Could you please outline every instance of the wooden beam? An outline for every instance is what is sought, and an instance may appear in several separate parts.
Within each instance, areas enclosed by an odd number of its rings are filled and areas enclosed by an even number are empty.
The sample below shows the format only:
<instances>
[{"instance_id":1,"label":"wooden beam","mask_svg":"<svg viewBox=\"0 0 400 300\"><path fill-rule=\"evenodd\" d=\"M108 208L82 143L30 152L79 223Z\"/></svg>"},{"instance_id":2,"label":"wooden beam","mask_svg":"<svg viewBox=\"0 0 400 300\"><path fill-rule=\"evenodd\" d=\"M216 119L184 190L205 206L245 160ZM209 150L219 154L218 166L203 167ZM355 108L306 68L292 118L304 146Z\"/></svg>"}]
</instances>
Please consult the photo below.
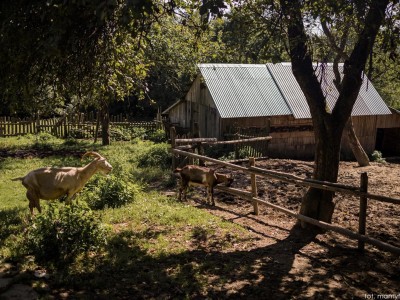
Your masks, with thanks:
<instances>
[{"instance_id":1,"label":"wooden beam","mask_svg":"<svg viewBox=\"0 0 400 300\"><path fill-rule=\"evenodd\" d=\"M271 140L272 138L271 136L268 136L264 137L258 137L254 138L240 139L236 140L222 141L218 141L210 143L211 144L215 145L222 144L232 144L245 143L258 141L262 141Z\"/></svg>"},{"instance_id":2,"label":"wooden beam","mask_svg":"<svg viewBox=\"0 0 400 300\"><path fill-rule=\"evenodd\" d=\"M220 165L229 167L233 169L245 171L243 172L249 172L248 168L230 163L222 161L217 159L211 158L204 156L199 155L194 153L191 153L184 151L176 149L171 149L172 153L175 153L180 155L189 156L200 159L206 161L212 162Z\"/></svg>"},{"instance_id":3,"label":"wooden beam","mask_svg":"<svg viewBox=\"0 0 400 300\"><path fill-rule=\"evenodd\" d=\"M193 138L191 139L175 139L175 142L176 144L191 143L208 142L213 143L217 141L217 138Z\"/></svg>"},{"instance_id":4,"label":"wooden beam","mask_svg":"<svg viewBox=\"0 0 400 300\"><path fill-rule=\"evenodd\" d=\"M228 162L222 161L204 156L176 149L170 150L174 153L182 155L196 158L232 168L233 169L240 170L247 173L270 177L274 179L284 181L303 186L313 187L318 188L323 190L327 190L335 192L339 192L352 195L358 197L362 196L374 200L400 205L400 199L383 196L360 191L358 187L346 185L324 181L319 181L311 179L301 177L276 171L268 170L257 167L249 167L249 168L233 164Z\"/></svg>"},{"instance_id":5,"label":"wooden beam","mask_svg":"<svg viewBox=\"0 0 400 300\"><path fill-rule=\"evenodd\" d=\"M324 222L299 214L287 209L258 198L253 199L279 211L283 212L291 216L303 221L319 227L324 229L333 231L343 235L352 239L355 239L375 246L380 249L393 253L400 255L400 248L396 247L392 245L375 239L364 235L359 234L347 229Z\"/></svg>"},{"instance_id":6,"label":"wooden beam","mask_svg":"<svg viewBox=\"0 0 400 300\"><path fill-rule=\"evenodd\" d=\"M223 186L216 185L214 188L215 189L228 193L241 197L249 201L251 201L252 197L252 192L246 191L239 189Z\"/></svg>"}]
</instances>

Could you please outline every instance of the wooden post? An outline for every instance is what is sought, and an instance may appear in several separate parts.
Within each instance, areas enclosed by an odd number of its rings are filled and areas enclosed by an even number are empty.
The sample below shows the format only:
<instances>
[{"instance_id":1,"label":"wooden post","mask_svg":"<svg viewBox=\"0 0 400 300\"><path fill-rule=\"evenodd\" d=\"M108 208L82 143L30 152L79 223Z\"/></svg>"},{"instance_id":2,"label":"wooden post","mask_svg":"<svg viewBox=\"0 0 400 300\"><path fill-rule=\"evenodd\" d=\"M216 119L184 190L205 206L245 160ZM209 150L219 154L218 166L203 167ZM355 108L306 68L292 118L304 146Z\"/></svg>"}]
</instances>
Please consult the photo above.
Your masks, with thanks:
<instances>
[{"instance_id":1,"label":"wooden post","mask_svg":"<svg viewBox=\"0 0 400 300\"><path fill-rule=\"evenodd\" d=\"M238 144L235 143L234 146L235 155L235 159L239 159L239 148ZM236 133L235 136L235 140L238 140L239 138L239 133Z\"/></svg>"},{"instance_id":2,"label":"wooden post","mask_svg":"<svg viewBox=\"0 0 400 300\"><path fill-rule=\"evenodd\" d=\"M193 138L199 138L201 137L200 130L198 122L196 122L195 121L194 126ZM203 147L201 142L198 142L196 146L198 154L203 156L204 154L204 147ZM201 166L205 166L205 162L203 160L199 159L199 165Z\"/></svg>"},{"instance_id":3,"label":"wooden post","mask_svg":"<svg viewBox=\"0 0 400 300\"><path fill-rule=\"evenodd\" d=\"M176 137L176 130L174 126L171 126L170 129L171 149L175 149L176 145L175 141ZM175 153L172 152L172 169L175 170L176 166L176 162Z\"/></svg>"},{"instance_id":4,"label":"wooden post","mask_svg":"<svg viewBox=\"0 0 400 300\"><path fill-rule=\"evenodd\" d=\"M257 196L257 191L256 176L253 172L251 175L251 183L252 195L255 199ZM254 214L257 215L259 215L259 210L258 203L257 201L253 201ZM249 161L250 166L254 167L255 165L255 158L250 156Z\"/></svg>"},{"instance_id":5,"label":"wooden post","mask_svg":"<svg viewBox=\"0 0 400 300\"><path fill-rule=\"evenodd\" d=\"M365 235L366 231L366 224L367 206L367 202L368 198L364 196L360 196L359 220L359 228L358 233L362 235ZM366 172L362 172L364 173L361 173L360 184L360 191L363 192L367 193L368 191L368 176ZM360 240L358 240L358 250L362 252L364 251L365 246L365 242Z\"/></svg>"}]
</instances>

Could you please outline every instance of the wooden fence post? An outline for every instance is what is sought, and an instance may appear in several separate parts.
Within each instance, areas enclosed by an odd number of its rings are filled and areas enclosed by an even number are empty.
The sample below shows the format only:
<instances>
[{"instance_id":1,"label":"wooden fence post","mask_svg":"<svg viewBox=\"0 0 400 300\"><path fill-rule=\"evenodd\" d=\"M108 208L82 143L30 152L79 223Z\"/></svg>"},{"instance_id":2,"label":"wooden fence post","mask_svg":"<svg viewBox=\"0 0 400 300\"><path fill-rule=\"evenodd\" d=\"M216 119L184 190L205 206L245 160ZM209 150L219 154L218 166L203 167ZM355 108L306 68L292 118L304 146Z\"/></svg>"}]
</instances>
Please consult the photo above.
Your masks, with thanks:
<instances>
[{"instance_id":1,"label":"wooden fence post","mask_svg":"<svg viewBox=\"0 0 400 300\"><path fill-rule=\"evenodd\" d=\"M364 196L360 196L359 220L359 228L358 233L364 235L365 235L366 231L366 224L367 204L368 198ZM368 193L368 176L366 172L362 172L364 173L361 173L360 184L360 192ZM358 250L362 252L364 251L365 246L365 242L360 240L358 240Z\"/></svg>"},{"instance_id":2,"label":"wooden fence post","mask_svg":"<svg viewBox=\"0 0 400 300\"><path fill-rule=\"evenodd\" d=\"M175 141L176 137L176 130L174 126L171 126L170 130L171 148L174 149L175 149L176 145ZM176 166L176 160L175 155L172 151L172 169L175 170Z\"/></svg>"},{"instance_id":3,"label":"wooden fence post","mask_svg":"<svg viewBox=\"0 0 400 300\"><path fill-rule=\"evenodd\" d=\"M251 175L251 181L252 197L255 198L257 197L257 191L256 176L253 172ZM259 215L259 211L258 202L253 199L253 203L254 213L255 215ZM249 161L250 166L254 167L255 165L255 158L250 156Z\"/></svg>"},{"instance_id":4,"label":"wooden fence post","mask_svg":"<svg viewBox=\"0 0 400 300\"><path fill-rule=\"evenodd\" d=\"M239 159L239 145L235 144L234 145L235 159ZM239 138L239 133L235 133L235 140L238 140Z\"/></svg>"}]
</instances>

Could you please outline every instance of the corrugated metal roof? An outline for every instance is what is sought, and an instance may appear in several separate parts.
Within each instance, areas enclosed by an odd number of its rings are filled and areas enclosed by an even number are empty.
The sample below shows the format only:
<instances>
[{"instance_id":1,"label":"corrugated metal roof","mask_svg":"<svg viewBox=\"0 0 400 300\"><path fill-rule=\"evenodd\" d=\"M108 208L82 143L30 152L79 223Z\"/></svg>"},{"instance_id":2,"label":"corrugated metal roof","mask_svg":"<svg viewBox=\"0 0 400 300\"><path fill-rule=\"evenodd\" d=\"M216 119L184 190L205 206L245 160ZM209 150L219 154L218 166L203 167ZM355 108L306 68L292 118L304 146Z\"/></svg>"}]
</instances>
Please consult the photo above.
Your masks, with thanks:
<instances>
[{"instance_id":1,"label":"corrugated metal roof","mask_svg":"<svg viewBox=\"0 0 400 300\"><path fill-rule=\"evenodd\" d=\"M200 71L213 98L217 108L222 118L252 117L282 115L291 115L292 113L288 105L279 90L265 65L224 64L198 64Z\"/></svg>"},{"instance_id":2,"label":"corrugated metal roof","mask_svg":"<svg viewBox=\"0 0 400 300\"><path fill-rule=\"evenodd\" d=\"M249 117L284 115L292 114L297 119L312 118L304 95L291 70L291 63L264 64L199 64L198 66L222 118ZM369 115L377 115L392 114L369 80L365 77L357 99L353 108L352 116ZM322 88L326 98L328 108L332 110L338 97L338 92L333 83L334 76L332 64L316 67L316 74L321 81Z\"/></svg>"},{"instance_id":3,"label":"corrugated metal roof","mask_svg":"<svg viewBox=\"0 0 400 300\"><path fill-rule=\"evenodd\" d=\"M311 118L308 104L304 95L292 72L290 63L280 63L276 64L268 63L267 66L269 71L287 102L292 111L294 118L298 119L305 118Z\"/></svg>"},{"instance_id":4,"label":"corrugated metal roof","mask_svg":"<svg viewBox=\"0 0 400 300\"><path fill-rule=\"evenodd\" d=\"M275 64L269 63L267 66L271 74L275 80L292 111L295 118L309 118L311 117L307 102L292 72L290 63L281 63ZM359 94L352 111L352 116L371 115L379 115L392 114L367 77L364 78ZM332 64L330 64L322 66L323 65L316 66L316 76L320 79L322 88L326 98L328 108L332 110L337 100L339 94L333 83L334 76ZM338 70L342 71L342 66L340 66Z\"/></svg>"}]
</instances>

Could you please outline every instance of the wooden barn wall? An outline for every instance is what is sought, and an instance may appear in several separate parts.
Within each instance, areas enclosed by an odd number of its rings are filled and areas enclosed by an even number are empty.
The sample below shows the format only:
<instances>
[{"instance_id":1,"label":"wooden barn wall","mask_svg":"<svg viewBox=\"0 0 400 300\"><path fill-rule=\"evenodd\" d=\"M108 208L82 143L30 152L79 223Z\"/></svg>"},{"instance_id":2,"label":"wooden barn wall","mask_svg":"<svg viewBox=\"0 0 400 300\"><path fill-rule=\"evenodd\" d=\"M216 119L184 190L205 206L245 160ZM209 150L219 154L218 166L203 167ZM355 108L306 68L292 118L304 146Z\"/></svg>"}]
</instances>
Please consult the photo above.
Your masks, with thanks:
<instances>
[{"instance_id":1,"label":"wooden barn wall","mask_svg":"<svg viewBox=\"0 0 400 300\"><path fill-rule=\"evenodd\" d=\"M227 119L221 120L223 132L228 132L230 127L265 127L269 126L272 139L268 145L268 156L285 158L283 157L310 159L314 157L315 141L311 121L310 119L296 119L292 116L276 116L272 117L237 118Z\"/></svg>"},{"instance_id":2,"label":"wooden barn wall","mask_svg":"<svg viewBox=\"0 0 400 300\"><path fill-rule=\"evenodd\" d=\"M400 113L392 108L391 110L393 114L389 115L377 116L377 127L380 132L380 143L378 143L378 150L382 152L383 156L400 156Z\"/></svg>"},{"instance_id":3,"label":"wooden barn wall","mask_svg":"<svg viewBox=\"0 0 400 300\"><path fill-rule=\"evenodd\" d=\"M375 150L376 136L377 120L377 116L356 116L352 118L353 120L354 129L358 138L368 156ZM348 138L345 131L342 137L342 148L341 146L342 159L354 159L354 156L349 145Z\"/></svg>"},{"instance_id":4,"label":"wooden barn wall","mask_svg":"<svg viewBox=\"0 0 400 300\"><path fill-rule=\"evenodd\" d=\"M168 115L171 123L176 123L180 125L178 126L184 127L188 127L189 125L188 119L187 116L187 104L186 102L182 102L180 103L169 110Z\"/></svg>"},{"instance_id":5,"label":"wooden barn wall","mask_svg":"<svg viewBox=\"0 0 400 300\"><path fill-rule=\"evenodd\" d=\"M391 115L383 115L377 116L377 128L400 128L400 113L397 111L393 109L389 109L393 112L392 113Z\"/></svg>"},{"instance_id":6,"label":"wooden barn wall","mask_svg":"<svg viewBox=\"0 0 400 300\"><path fill-rule=\"evenodd\" d=\"M192 132L194 128L194 123L198 123L200 131L200 135L203 137L218 136L220 130L219 127L219 113L218 113L214 102L209 91L206 87L202 80L202 76L197 76L197 77L188 93L185 98L187 102L188 109L187 110L187 114L189 117L189 126Z\"/></svg>"},{"instance_id":7,"label":"wooden barn wall","mask_svg":"<svg viewBox=\"0 0 400 300\"><path fill-rule=\"evenodd\" d=\"M371 155L377 146L377 130L383 130L384 132L382 144L383 149L386 149L386 154L391 155L400 155L400 142L398 138L400 136L395 133L400 131L400 116L397 112L390 115L368 116L359 116L353 117L354 128L361 144L368 155ZM346 134L344 133L342 140L342 153L344 159L354 159L354 157L349 146Z\"/></svg>"},{"instance_id":8,"label":"wooden barn wall","mask_svg":"<svg viewBox=\"0 0 400 300\"><path fill-rule=\"evenodd\" d=\"M203 137L215 137L219 136L220 128L220 119L219 114L213 101L210 93L203 83L201 82L202 78L198 76L193 83L185 98L185 100L169 110L169 118L172 123L177 123L181 126L189 129L193 134L194 128L194 124L198 123L200 131L200 135Z\"/></svg>"}]
</instances>

